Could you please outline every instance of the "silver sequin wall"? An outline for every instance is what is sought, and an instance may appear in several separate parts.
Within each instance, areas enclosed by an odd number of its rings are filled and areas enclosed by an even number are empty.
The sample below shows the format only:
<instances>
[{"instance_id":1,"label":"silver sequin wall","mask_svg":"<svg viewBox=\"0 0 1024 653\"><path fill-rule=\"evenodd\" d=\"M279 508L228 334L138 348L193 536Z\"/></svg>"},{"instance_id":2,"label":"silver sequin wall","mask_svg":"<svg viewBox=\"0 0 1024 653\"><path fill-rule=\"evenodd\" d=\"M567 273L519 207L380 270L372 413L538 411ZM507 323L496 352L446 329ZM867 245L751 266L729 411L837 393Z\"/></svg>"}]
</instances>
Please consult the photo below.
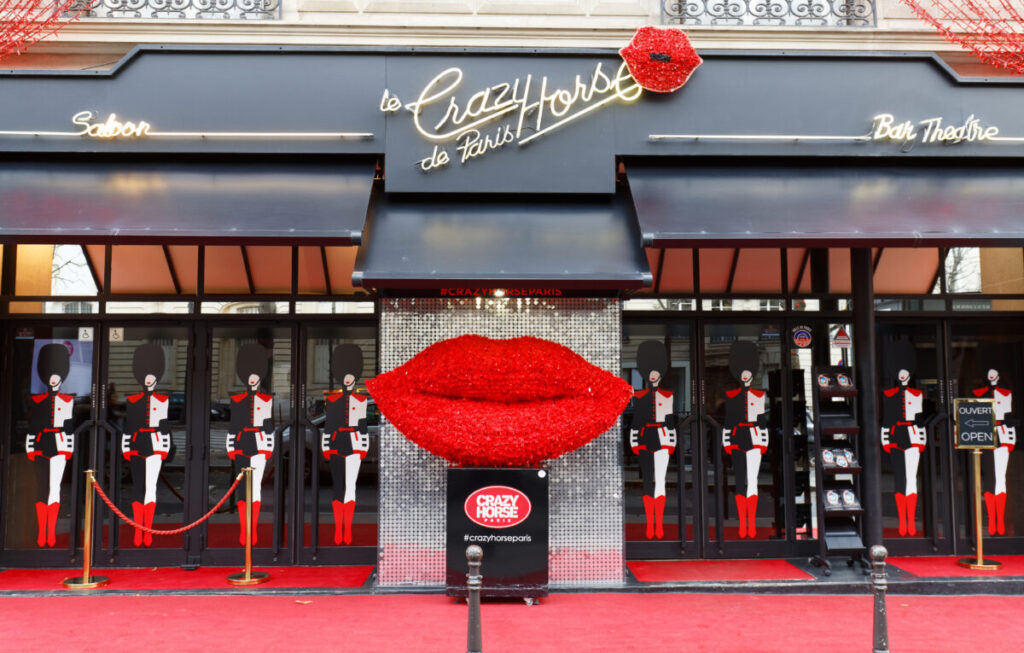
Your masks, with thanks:
<instances>
[{"instance_id":1,"label":"silver sequin wall","mask_svg":"<svg viewBox=\"0 0 1024 653\"><path fill-rule=\"evenodd\" d=\"M597 367L620 374L621 305L618 299L520 298L407 298L382 300L380 323L380 372L391 371L434 342L470 333L501 339L529 335L563 344ZM621 467L621 431L618 423L588 445L545 464L550 473L550 581L552 585L581 585L620 584L623 580L623 485ZM380 433L380 451L378 585L444 585L445 577L446 461L411 443L382 417Z\"/></svg>"}]
</instances>

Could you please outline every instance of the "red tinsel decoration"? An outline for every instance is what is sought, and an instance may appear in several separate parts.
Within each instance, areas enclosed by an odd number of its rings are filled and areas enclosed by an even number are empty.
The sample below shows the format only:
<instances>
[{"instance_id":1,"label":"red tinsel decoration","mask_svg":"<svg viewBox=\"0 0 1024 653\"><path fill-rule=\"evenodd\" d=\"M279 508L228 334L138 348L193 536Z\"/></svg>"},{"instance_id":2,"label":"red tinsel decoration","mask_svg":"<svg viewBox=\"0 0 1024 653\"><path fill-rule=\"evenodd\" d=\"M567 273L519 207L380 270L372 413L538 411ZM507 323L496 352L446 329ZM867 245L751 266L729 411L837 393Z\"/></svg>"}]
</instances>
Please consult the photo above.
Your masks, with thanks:
<instances>
[{"instance_id":1,"label":"red tinsel decoration","mask_svg":"<svg viewBox=\"0 0 1024 653\"><path fill-rule=\"evenodd\" d=\"M46 37L55 33L67 23L77 18L88 9L89 2L82 2L78 0L0 0L0 59L13 54L19 54L33 44Z\"/></svg>"},{"instance_id":2,"label":"red tinsel decoration","mask_svg":"<svg viewBox=\"0 0 1024 653\"><path fill-rule=\"evenodd\" d=\"M384 416L410 440L429 451L458 465L494 467L532 466L581 447L612 426L633 395L630 385L615 375L595 367L567 347L531 336L499 341L476 335L467 335L435 343L398 368L367 381L367 387Z\"/></svg>"},{"instance_id":3,"label":"red tinsel decoration","mask_svg":"<svg viewBox=\"0 0 1024 653\"><path fill-rule=\"evenodd\" d=\"M1024 18L1013 0L901 0L920 18L931 25L950 42L960 45L986 63L1024 74Z\"/></svg>"},{"instance_id":4,"label":"red tinsel decoration","mask_svg":"<svg viewBox=\"0 0 1024 653\"><path fill-rule=\"evenodd\" d=\"M686 34L679 29L648 26L638 29L629 45L619 50L632 76L643 89L650 91L664 93L672 92L682 87L702 61L690 43Z\"/></svg>"}]
</instances>

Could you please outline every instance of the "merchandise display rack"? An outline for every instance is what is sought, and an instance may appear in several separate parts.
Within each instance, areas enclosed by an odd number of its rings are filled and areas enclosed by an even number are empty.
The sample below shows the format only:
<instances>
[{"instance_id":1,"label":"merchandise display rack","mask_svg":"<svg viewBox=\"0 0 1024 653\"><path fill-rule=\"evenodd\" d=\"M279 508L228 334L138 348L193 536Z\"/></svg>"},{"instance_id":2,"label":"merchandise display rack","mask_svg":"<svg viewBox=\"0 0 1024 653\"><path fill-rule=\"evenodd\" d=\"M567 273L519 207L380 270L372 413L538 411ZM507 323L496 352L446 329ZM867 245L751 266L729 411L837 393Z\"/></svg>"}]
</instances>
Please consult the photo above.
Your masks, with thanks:
<instances>
[{"instance_id":1,"label":"merchandise display rack","mask_svg":"<svg viewBox=\"0 0 1024 653\"><path fill-rule=\"evenodd\" d=\"M849 564L862 561L864 550L862 534L863 508L861 504L861 471L859 443L860 428L856 416L857 391L853 381L852 369L848 367L815 366L813 381L815 400L813 410L815 436L813 448L815 468L819 553L810 561L824 568L825 575L831 575L830 556L847 555Z\"/></svg>"}]
</instances>

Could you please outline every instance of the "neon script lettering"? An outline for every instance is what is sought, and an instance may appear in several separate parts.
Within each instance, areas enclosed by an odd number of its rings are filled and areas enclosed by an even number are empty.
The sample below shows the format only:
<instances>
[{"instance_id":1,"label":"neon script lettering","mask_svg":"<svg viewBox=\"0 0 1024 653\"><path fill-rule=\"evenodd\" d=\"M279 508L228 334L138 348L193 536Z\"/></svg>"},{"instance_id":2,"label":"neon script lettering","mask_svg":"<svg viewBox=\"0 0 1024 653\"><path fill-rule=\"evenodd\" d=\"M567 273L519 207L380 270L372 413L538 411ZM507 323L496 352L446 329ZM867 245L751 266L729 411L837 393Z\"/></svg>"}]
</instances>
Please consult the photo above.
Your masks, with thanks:
<instances>
[{"instance_id":1,"label":"neon script lettering","mask_svg":"<svg viewBox=\"0 0 1024 653\"><path fill-rule=\"evenodd\" d=\"M141 138L149 135L152 126L147 122L141 121L137 123L129 121L125 122L118 120L116 114L111 113L104 122L97 122L93 111L80 111L72 116L72 123L83 128L78 135L87 137L104 139L123 138Z\"/></svg>"},{"instance_id":2,"label":"neon script lettering","mask_svg":"<svg viewBox=\"0 0 1024 653\"><path fill-rule=\"evenodd\" d=\"M464 78L463 70L453 67L442 71L427 83L414 101L405 103L385 88L380 103L380 111L393 114L404 108L412 114L412 122L418 134L435 145L431 155L416 163L425 172L445 166L451 158L442 144L456 142L457 155L461 164L514 143L523 146L612 102L633 103L642 95L643 90L630 75L627 65L623 62L614 73L609 73L600 61L588 75L577 75L568 87L554 87L546 75L536 80L532 74L482 89L463 100L458 94ZM507 120L504 124L493 126L498 120Z\"/></svg>"}]
</instances>

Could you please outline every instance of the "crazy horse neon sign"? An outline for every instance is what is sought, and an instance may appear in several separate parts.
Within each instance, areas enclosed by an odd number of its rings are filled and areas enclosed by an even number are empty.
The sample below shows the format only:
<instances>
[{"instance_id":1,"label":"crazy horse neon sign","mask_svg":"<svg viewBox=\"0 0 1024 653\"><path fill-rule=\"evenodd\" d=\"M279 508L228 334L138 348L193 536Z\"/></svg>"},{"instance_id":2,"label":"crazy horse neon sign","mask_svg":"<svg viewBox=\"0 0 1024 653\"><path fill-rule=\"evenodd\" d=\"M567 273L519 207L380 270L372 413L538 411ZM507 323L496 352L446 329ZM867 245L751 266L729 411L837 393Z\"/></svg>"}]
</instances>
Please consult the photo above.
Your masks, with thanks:
<instances>
[{"instance_id":1,"label":"crazy horse neon sign","mask_svg":"<svg viewBox=\"0 0 1024 653\"><path fill-rule=\"evenodd\" d=\"M630 104L639 99L644 91L671 92L681 87L702 61L683 32L672 28L645 27L638 30L631 43L620 51L623 61L613 72L599 61L588 74L578 74L569 86L553 86L546 75L537 79L531 74L479 90L463 101L457 95L465 75L458 67L447 68L427 82L414 101L404 102L389 90L383 90L379 109L386 113L396 113L404 109L411 113L413 126L421 138L434 145L431 154L415 163L425 173L447 166L452 160L451 146L454 142L455 157L462 164L513 144L521 147L615 102ZM428 109L435 118L427 119Z\"/></svg>"}]
</instances>

